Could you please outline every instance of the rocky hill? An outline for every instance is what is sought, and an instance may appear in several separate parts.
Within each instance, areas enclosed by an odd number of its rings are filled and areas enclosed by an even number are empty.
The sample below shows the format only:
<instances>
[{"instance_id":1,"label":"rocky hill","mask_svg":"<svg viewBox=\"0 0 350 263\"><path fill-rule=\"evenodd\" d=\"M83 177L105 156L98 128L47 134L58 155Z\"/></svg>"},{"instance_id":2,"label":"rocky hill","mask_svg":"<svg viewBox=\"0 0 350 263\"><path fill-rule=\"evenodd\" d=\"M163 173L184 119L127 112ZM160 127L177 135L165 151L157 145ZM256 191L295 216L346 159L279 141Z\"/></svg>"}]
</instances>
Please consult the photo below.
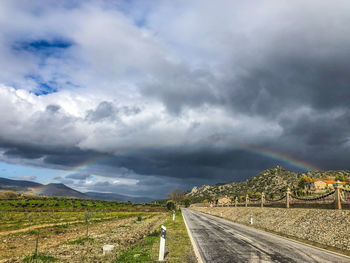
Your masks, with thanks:
<instances>
[{"instance_id":1,"label":"rocky hill","mask_svg":"<svg viewBox=\"0 0 350 263\"><path fill-rule=\"evenodd\" d=\"M219 197L224 195L233 196L242 196L249 192L255 193L260 192L268 193L277 193L289 187L292 189L297 187L299 179L304 175L315 178L334 177L340 174L350 177L350 171L310 171L302 173L298 173L289 171L278 165L277 167L265 170L257 175L243 182L234 182L226 184L210 186L206 185L198 187L194 187L187 195L193 202L200 202L206 199Z\"/></svg>"}]
</instances>

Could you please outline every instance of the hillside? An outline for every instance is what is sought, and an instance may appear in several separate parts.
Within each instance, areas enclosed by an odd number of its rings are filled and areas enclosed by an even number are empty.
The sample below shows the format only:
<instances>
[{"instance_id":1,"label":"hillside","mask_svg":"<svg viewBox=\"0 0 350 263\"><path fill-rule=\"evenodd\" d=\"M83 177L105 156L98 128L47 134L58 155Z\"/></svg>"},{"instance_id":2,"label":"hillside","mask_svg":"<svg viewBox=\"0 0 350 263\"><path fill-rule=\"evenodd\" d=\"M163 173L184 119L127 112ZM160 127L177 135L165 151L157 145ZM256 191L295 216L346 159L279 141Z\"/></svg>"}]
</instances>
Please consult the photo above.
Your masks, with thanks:
<instances>
[{"instance_id":1,"label":"hillside","mask_svg":"<svg viewBox=\"0 0 350 263\"><path fill-rule=\"evenodd\" d=\"M13 180L5 178L1 178L0 176L0 190L10 190L18 192L25 191L30 187L38 187L42 186L42 184L30 181L22 180Z\"/></svg>"},{"instance_id":2,"label":"hillside","mask_svg":"<svg viewBox=\"0 0 350 263\"><path fill-rule=\"evenodd\" d=\"M115 200L121 201L124 202L130 201L134 203L149 203L153 201L153 199L145 197L135 197L124 195L113 193L109 193L91 192L85 192L84 194L88 196L93 199L110 201Z\"/></svg>"},{"instance_id":3,"label":"hillside","mask_svg":"<svg viewBox=\"0 0 350 263\"><path fill-rule=\"evenodd\" d=\"M60 183L50 183L50 184L39 186L41 187L33 188L33 190L37 192L41 195L50 196L61 196L70 197L83 198L87 199L89 198L88 196L65 185Z\"/></svg>"},{"instance_id":4,"label":"hillside","mask_svg":"<svg viewBox=\"0 0 350 263\"><path fill-rule=\"evenodd\" d=\"M226 184L210 186L206 185L198 187L194 187L187 195L193 202L199 202L209 198L216 198L224 195L233 196L240 196L244 195L248 192L257 193L257 192L276 193L289 186L292 189L297 187L298 181L301 176L306 175L315 178L334 177L339 174L342 174L346 176L350 176L350 171L312 171L301 173L292 172L287 170L280 166L265 170L257 175L243 182L234 182Z\"/></svg>"},{"instance_id":5,"label":"hillside","mask_svg":"<svg viewBox=\"0 0 350 263\"><path fill-rule=\"evenodd\" d=\"M45 185L38 183L30 181L18 180L14 180L0 177L0 191L5 190L10 190L21 193L50 196L54 196L73 197L87 199L103 200L112 201L118 201L125 202L130 201L136 203L145 203L153 201L152 199L145 197L135 197L113 193L88 192L84 193L80 192L60 183L52 183Z\"/></svg>"}]
</instances>

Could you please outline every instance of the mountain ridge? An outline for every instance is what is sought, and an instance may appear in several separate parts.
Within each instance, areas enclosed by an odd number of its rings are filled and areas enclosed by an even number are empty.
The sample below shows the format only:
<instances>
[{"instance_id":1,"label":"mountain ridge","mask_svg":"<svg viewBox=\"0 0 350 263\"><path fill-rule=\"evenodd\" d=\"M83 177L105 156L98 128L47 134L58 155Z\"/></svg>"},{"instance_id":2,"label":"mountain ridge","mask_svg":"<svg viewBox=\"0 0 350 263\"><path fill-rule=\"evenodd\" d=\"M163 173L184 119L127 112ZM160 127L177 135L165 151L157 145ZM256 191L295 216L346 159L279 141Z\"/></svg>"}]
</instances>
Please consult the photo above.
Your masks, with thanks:
<instances>
[{"instance_id":1,"label":"mountain ridge","mask_svg":"<svg viewBox=\"0 0 350 263\"><path fill-rule=\"evenodd\" d=\"M136 197L114 193L88 192L84 193L71 188L61 183L50 183L46 185L30 181L22 180L16 180L0 177L0 191L9 190L20 193L29 194L51 196L74 197L76 198L91 199L111 201L119 201L123 202L130 201L136 203L141 203L153 201L151 198L143 197Z\"/></svg>"}]
</instances>

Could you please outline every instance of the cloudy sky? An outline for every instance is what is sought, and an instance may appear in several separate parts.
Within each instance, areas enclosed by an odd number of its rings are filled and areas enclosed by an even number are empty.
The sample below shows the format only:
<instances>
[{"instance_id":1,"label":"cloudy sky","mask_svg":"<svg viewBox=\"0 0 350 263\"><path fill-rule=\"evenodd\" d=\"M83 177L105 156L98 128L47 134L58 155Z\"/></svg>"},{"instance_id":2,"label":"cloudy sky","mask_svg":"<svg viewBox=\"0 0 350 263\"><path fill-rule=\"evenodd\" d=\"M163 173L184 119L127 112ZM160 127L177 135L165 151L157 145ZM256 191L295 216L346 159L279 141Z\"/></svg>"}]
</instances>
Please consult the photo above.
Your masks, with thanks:
<instances>
[{"instance_id":1,"label":"cloudy sky","mask_svg":"<svg viewBox=\"0 0 350 263\"><path fill-rule=\"evenodd\" d=\"M197 185L244 180L267 168L280 164L291 170L298 171L313 169L350 169L350 4L348 0L295 0L209 1L168 0L64 1L21 1L5 0L0 2L0 176L17 179L29 179L44 183L61 182L80 191L99 191L163 199L174 188L187 190Z\"/></svg>"}]
</instances>

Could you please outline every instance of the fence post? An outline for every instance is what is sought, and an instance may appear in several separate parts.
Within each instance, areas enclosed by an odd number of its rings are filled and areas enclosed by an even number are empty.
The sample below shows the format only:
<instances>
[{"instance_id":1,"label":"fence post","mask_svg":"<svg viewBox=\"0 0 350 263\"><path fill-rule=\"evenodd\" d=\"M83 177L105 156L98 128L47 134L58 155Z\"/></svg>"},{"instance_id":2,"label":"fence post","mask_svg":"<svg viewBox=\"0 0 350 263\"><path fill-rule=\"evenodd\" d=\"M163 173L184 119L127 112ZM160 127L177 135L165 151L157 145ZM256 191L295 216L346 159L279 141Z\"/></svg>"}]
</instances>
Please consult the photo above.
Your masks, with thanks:
<instances>
[{"instance_id":1,"label":"fence post","mask_svg":"<svg viewBox=\"0 0 350 263\"><path fill-rule=\"evenodd\" d=\"M290 192L291 194L290 189L288 186L286 193L286 208L290 208Z\"/></svg>"},{"instance_id":2,"label":"fence post","mask_svg":"<svg viewBox=\"0 0 350 263\"><path fill-rule=\"evenodd\" d=\"M166 231L166 227L162 225L161 228L161 233L160 244L159 257L159 261L163 261L164 259L165 249L165 245Z\"/></svg>"},{"instance_id":3,"label":"fence post","mask_svg":"<svg viewBox=\"0 0 350 263\"><path fill-rule=\"evenodd\" d=\"M262 191L261 198L261 208L263 208L264 207L265 197L264 191L263 193Z\"/></svg>"},{"instance_id":4,"label":"fence post","mask_svg":"<svg viewBox=\"0 0 350 263\"><path fill-rule=\"evenodd\" d=\"M248 193L247 195L246 193L245 206L246 207L248 207L249 199Z\"/></svg>"},{"instance_id":5,"label":"fence post","mask_svg":"<svg viewBox=\"0 0 350 263\"><path fill-rule=\"evenodd\" d=\"M235 207L237 207L238 203L238 197L236 195L235 200Z\"/></svg>"},{"instance_id":6,"label":"fence post","mask_svg":"<svg viewBox=\"0 0 350 263\"><path fill-rule=\"evenodd\" d=\"M341 206L341 192L340 185L341 185L340 181L336 181L335 188L335 209L342 209Z\"/></svg>"}]
</instances>

